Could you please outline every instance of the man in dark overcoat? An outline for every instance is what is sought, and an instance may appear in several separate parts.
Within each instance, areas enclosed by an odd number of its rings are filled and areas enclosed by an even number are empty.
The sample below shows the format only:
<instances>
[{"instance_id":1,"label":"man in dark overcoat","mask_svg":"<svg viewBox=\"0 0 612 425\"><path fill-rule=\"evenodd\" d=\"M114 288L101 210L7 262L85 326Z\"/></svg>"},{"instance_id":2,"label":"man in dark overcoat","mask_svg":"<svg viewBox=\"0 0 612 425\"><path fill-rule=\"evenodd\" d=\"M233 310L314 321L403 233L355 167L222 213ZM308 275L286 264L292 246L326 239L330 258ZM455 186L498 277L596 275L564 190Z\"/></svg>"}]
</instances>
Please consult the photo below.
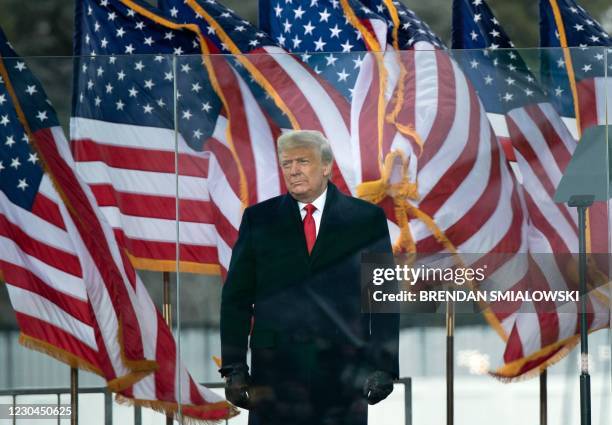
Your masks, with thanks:
<instances>
[{"instance_id":1,"label":"man in dark overcoat","mask_svg":"<svg viewBox=\"0 0 612 425\"><path fill-rule=\"evenodd\" d=\"M249 410L249 425L367 425L367 406L386 398L393 390L393 379L398 378L398 315L362 313L360 271L361 253L392 253L385 213L377 206L343 194L329 180L332 172L333 158L329 143L321 133L314 131L294 131L283 134L278 141L279 161L288 193L257 204L245 209L222 293L221 322L222 376L226 377L226 397L234 404ZM247 364L247 347L251 348L251 370Z\"/></svg>"}]
</instances>

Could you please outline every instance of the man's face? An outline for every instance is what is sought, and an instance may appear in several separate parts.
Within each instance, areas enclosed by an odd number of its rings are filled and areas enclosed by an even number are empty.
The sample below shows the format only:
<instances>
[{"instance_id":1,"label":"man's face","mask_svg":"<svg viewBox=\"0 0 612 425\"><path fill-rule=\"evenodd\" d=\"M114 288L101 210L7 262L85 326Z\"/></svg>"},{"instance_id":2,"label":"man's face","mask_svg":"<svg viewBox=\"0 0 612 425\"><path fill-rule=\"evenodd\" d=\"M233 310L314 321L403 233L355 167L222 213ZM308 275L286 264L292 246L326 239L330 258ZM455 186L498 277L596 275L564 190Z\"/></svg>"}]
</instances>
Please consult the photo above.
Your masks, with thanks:
<instances>
[{"instance_id":1,"label":"man's face","mask_svg":"<svg viewBox=\"0 0 612 425\"><path fill-rule=\"evenodd\" d=\"M281 153L280 158L280 162L286 187L291 195L297 200L301 202L308 203L314 201L325 190L332 168L331 164L323 164L319 153L314 148L304 147L297 147L299 148L288 149Z\"/></svg>"}]
</instances>

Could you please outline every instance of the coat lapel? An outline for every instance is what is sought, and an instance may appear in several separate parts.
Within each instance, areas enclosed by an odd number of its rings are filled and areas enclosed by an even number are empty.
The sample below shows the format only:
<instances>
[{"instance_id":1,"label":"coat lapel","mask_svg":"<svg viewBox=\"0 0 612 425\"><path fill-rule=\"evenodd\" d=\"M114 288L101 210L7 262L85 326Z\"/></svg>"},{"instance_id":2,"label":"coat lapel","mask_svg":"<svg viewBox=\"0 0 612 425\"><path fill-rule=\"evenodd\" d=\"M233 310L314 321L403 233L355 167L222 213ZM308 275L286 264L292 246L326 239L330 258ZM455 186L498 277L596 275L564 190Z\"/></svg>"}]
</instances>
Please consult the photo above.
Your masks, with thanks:
<instances>
[{"instance_id":1,"label":"coat lapel","mask_svg":"<svg viewBox=\"0 0 612 425\"><path fill-rule=\"evenodd\" d=\"M328 186L327 196L323 210L319 231L312 252L308 254L302 219L297 202L291 195L287 193L281 205L283 210L280 216L288 217L291 222L288 227L291 229L290 234L285 236L289 239L288 243L292 246L299 245L298 252L302 253L307 262L312 266L320 256L332 243L334 233L333 229L341 225L341 215L338 210L338 197L340 196L336 187L330 182Z\"/></svg>"},{"instance_id":2,"label":"coat lapel","mask_svg":"<svg viewBox=\"0 0 612 425\"><path fill-rule=\"evenodd\" d=\"M302 219L298 207L297 201L291 197L291 195L287 193L282 203L283 210L280 217L287 217L290 222L287 226L290 230L288 235L284 235L289 239L289 246L296 246L300 248L295 251L302 253L301 254L305 259L309 257L307 250L305 235L304 233Z\"/></svg>"},{"instance_id":3,"label":"coat lapel","mask_svg":"<svg viewBox=\"0 0 612 425\"><path fill-rule=\"evenodd\" d=\"M339 225L338 220L340 216L337 210L338 202L338 192L336 187L330 182L328 185L327 195L324 207L319 230L315 244L309 257L311 266L315 264L317 260L320 256L322 251L324 252L326 248L332 244L333 236L333 229Z\"/></svg>"}]
</instances>

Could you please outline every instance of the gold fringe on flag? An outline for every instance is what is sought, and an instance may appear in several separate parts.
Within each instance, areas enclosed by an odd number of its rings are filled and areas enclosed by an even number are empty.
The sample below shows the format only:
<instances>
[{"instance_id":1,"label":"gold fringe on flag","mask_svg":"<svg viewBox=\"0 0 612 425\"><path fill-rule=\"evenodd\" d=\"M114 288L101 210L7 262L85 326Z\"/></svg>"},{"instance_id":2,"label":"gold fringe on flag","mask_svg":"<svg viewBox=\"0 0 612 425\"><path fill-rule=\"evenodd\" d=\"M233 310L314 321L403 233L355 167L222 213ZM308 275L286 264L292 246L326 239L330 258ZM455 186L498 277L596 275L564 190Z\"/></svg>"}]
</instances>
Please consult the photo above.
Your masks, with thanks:
<instances>
[{"instance_id":1,"label":"gold fringe on flag","mask_svg":"<svg viewBox=\"0 0 612 425\"><path fill-rule=\"evenodd\" d=\"M50 356L68 365L73 368L76 368L90 372L103 377L102 371L94 365L87 361L71 353L42 340L39 339L20 332L19 339L19 343L23 346Z\"/></svg>"},{"instance_id":2,"label":"gold fringe on flag","mask_svg":"<svg viewBox=\"0 0 612 425\"><path fill-rule=\"evenodd\" d=\"M188 425L208 425L219 424L231 418L236 416L241 412L229 402L223 401L222 402L210 403L203 406L189 405L181 405L181 412L187 410L195 413L194 414L226 409L228 410L228 415L222 419L201 419L191 416L187 416L183 414L181 423ZM115 400L120 404L130 406L146 407L168 416L173 416L177 414L179 410L177 402L169 402L154 400L133 399L116 393Z\"/></svg>"},{"instance_id":3,"label":"gold fringe on flag","mask_svg":"<svg viewBox=\"0 0 612 425\"><path fill-rule=\"evenodd\" d=\"M57 183L55 175L47 168L44 154L38 147L39 141L34 137L15 91L8 73L4 64L4 60L0 55L0 77L5 81L5 85L13 103L18 118L31 143L31 148L37 152L41 159L41 165L50 178L54 187L73 217L79 217L73 206L64 192L62 186ZM102 374L96 367L77 357L57 347L55 347L43 341L21 333L20 339L20 343L25 346L47 354L74 367L80 368L91 371L100 375ZM118 341L120 346L121 356L127 368L139 374L140 378L156 370L158 366L156 362L148 360L130 360L125 356L122 332L121 321L119 324L119 336ZM124 378L118 378L113 385L122 386L124 381L128 382L137 377L129 375Z\"/></svg>"},{"instance_id":4,"label":"gold fringe on flag","mask_svg":"<svg viewBox=\"0 0 612 425\"><path fill-rule=\"evenodd\" d=\"M347 0L341 0L341 4L344 14L349 22L362 36L368 48L368 54L373 54L375 58L379 75L379 89L377 107L377 126L378 148L378 159L379 169L382 173L383 139L385 112L386 105L385 96L388 76L384 61L384 52L382 47L376 38L359 20Z\"/></svg>"},{"instance_id":5,"label":"gold fringe on flag","mask_svg":"<svg viewBox=\"0 0 612 425\"><path fill-rule=\"evenodd\" d=\"M156 371L159 366L157 362L153 360L149 360L145 359L137 360L129 359L125 352L125 348L123 330L123 321L121 317L119 317L118 328L118 337L120 349L120 355L122 360L126 367L130 369L135 372L142 372L146 375Z\"/></svg>"},{"instance_id":6,"label":"gold fringe on flag","mask_svg":"<svg viewBox=\"0 0 612 425\"><path fill-rule=\"evenodd\" d=\"M555 364L567 356L570 352L580 341L580 335L574 335L570 337L547 346L533 353L526 357L521 358L505 365L501 367L494 372L489 372L489 374L502 382L508 383L524 381L535 377L539 375L547 368ZM545 356L549 355L556 350L560 350L537 367L526 373L516 376L527 363L534 361ZM589 330L589 334L601 329L607 328L607 325L603 327Z\"/></svg>"},{"instance_id":7,"label":"gold fringe on flag","mask_svg":"<svg viewBox=\"0 0 612 425\"><path fill-rule=\"evenodd\" d=\"M25 347L40 352L66 364L73 368L76 368L93 373L105 379L106 378L101 370L92 364L81 358L71 353L42 340L20 332L19 343ZM153 370L145 370L143 371L132 371L126 375L107 381L107 388L114 392L121 391L133 385L145 377L154 372Z\"/></svg>"},{"instance_id":8,"label":"gold fringe on flag","mask_svg":"<svg viewBox=\"0 0 612 425\"><path fill-rule=\"evenodd\" d=\"M173 260L157 260L146 258L137 257L126 251L126 253L132 265L137 269L161 272L177 272L177 261ZM193 273L209 275L221 275L221 268L218 264L206 263L200 263L188 261L182 261L178 260L178 272Z\"/></svg>"},{"instance_id":9,"label":"gold fringe on flag","mask_svg":"<svg viewBox=\"0 0 612 425\"><path fill-rule=\"evenodd\" d=\"M405 86L408 75L406 67L402 59L402 55L399 43L399 34L400 19L397 9L392 0L382 0L387 9L393 23L392 42L398 61L400 68L400 72L396 89L391 102L394 106L392 111L386 115L387 122L394 124L396 128L402 135L413 138L413 139L420 149L419 156L423 151L423 143L411 124L401 124L398 119L401 108L405 100Z\"/></svg>"}]
</instances>

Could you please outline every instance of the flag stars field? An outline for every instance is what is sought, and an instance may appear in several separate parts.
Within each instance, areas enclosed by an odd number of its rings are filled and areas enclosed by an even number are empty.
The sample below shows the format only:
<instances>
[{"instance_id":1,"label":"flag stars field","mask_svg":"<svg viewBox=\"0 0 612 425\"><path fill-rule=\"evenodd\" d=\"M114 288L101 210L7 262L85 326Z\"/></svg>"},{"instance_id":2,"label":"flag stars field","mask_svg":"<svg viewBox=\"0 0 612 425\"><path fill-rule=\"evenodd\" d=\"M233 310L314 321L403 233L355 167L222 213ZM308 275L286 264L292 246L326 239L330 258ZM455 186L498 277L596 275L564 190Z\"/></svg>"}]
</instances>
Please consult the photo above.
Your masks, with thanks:
<instances>
[{"instance_id":1,"label":"flag stars field","mask_svg":"<svg viewBox=\"0 0 612 425\"><path fill-rule=\"evenodd\" d=\"M307 24L303 26L304 30L304 35L312 35L315 28L312 24L310 20Z\"/></svg>"},{"instance_id":2,"label":"flag stars field","mask_svg":"<svg viewBox=\"0 0 612 425\"><path fill-rule=\"evenodd\" d=\"M554 11L547 2L540 2L540 14L541 18L540 37L542 47L561 47L561 42L557 22L563 22L565 35L564 44L571 48L569 51L572 61L570 70L566 64L564 54L561 49L547 49L543 51L541 62L541 75L542 83L551 93L554 89L556 96L551 99L555 107L562 115L571 119L576 117L574 109L574 91L572 90L568 71L573 71L577 94L581 103L588 104L597 90L588 87L598 83L602 93L606 91L603 84L605 69L599 66L593 66L593 58L604 60L603 47L610 44L609 35L600 24L596 21L581 7L573 6L574 0L567 0L560 4L559 10ZM592 117L598 115L585 110L585 114ZM558 95L559 91L553 88L562 88L564 96ZM581 127L588 121L580 119ZM601 118L600 123L606 122Z\"/></svg>"},{"instance_id":3,"label":"flag stars field","mask_svg":"<svg viewBox=\"0 0 612 425\"><path fill-rule=\"evenodd\" d=\"M19 179L19 181L17 187L17 188L23 190L21 191L25 191L28 186L26 179L25 178L23 179Z\"/></svg>"},{"instance_id":4,"label":"flag stars field","mask_svg":"<svg viewBox=\"0 0 612 425\"><path fill-rule=\"evenodd\" d=\"M342 52L345 53L351 52L351 51L354 46L350 44L349 40L345 40L347 41L345 43L341 45L342 49Z\"/></svg>"}]
</instances>

